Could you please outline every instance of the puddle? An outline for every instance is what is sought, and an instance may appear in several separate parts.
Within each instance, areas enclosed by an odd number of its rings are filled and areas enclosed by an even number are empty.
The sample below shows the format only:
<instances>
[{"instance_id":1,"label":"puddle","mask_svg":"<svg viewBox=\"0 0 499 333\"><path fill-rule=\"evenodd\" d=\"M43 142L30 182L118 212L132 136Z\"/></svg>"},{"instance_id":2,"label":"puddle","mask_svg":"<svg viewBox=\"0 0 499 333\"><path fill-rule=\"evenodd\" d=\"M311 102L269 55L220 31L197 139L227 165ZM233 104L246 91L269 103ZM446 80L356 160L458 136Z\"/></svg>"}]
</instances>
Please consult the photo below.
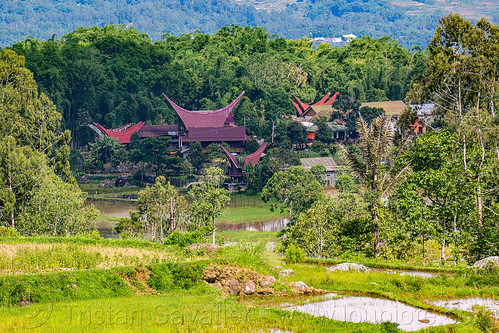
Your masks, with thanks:
<instances>
[{"instance_id":1,"label":"puddle","mask_svg":"<svg viewBox=\"0 0 499 333\"><path fill-rule=\"evenodd\" d=\"M464 298L458 299L444 300L430 301L431 304L451 310L461 310L471 312L474 305L482 306L489 310L497 318L499 318L499 300L495 300L488 298L473 297L475 298Z\"/></svg>"},{"instance_id":2,"label":"puddle","mask_svg":"<svg viewBox=\"0 0 499 333\"><path fill-rule=\"evenodd\" d=\"M376 323L380 323L388 321L398 324L398 328L404 331L413 331L435 326L454 324L458 322L448 317L406 305L401 302L377 298L354 296L339 296L335 294L328 294L329 298L333 297L337 298L301 305L288 307L284 307L285 310L307 313L318 317L322 316L331 319L341 321L346 321L358 323L363 322Z\"/></svg>"}]
</instances>

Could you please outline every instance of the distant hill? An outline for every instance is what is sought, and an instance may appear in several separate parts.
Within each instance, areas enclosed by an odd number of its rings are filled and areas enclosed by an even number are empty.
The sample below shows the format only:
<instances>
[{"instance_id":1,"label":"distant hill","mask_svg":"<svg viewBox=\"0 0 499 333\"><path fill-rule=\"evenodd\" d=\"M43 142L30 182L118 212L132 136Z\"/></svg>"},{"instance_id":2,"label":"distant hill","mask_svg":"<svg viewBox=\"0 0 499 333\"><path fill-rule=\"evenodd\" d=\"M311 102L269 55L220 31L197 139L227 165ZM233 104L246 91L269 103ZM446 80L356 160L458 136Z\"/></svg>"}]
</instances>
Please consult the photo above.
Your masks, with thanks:
<instances>
[{"instance_id":1,"label":"distant hill","mask_svg":"<svg viewBox=\"0 0 499 333\"><path fill-rule=\"evenodd\" d=\"M467 18L472 19L484 16L496 24L499 20L499 4L495 1L460 0L456 1L434 0L424 0L420 2L405 0L395 0L391 2L383 0L227 0L200 1L196 0L54 0L36 1L32 0L0 1L0 46L5 47L31 36L37 39L49 39L56 33L59 37L79 27L102 26L109 24L121 24L135 27L140 31L148 34L154 40L160 39L163 34L177 35L198 30L207 33L211 33L223 26L236 25L264 26L270 33L275 33L286 38L298 39L304 37L333 37L345 34L367 35L377 38L385 35L395 38L408 47L413 45L426 46L434 31L439 16L451 11L458 12Z\"/></svg>"}]
</instances>

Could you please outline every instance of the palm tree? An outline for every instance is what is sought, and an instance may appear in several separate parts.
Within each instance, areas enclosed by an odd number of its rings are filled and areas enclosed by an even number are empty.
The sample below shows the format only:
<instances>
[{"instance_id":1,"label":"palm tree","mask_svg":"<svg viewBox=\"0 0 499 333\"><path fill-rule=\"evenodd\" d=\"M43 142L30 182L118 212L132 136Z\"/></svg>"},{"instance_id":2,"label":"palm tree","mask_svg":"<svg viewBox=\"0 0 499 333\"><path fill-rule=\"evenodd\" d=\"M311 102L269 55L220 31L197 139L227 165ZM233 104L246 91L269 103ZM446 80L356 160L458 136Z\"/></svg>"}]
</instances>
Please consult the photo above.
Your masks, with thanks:
<instances>
[{"instance_id":1,"label":"palm tree","mask_svg":"<svg viewBox=\"0 0 499 333\"><path fill-rule=\"evenodd\" d=\"M380 217L379 210L382 198L386 198L397 183L399 183L410 169L408 165L399 170L395 170L395 164L390 162L387 157L392 148L393 136L394 132L391 128L389 119L384 115L382 115L372 121L370 127L360 116L357 122L360 143L361 157L344 149L343 152L345 158L355 174L366 184L366 201L368 202L371 213L374 242L374 253L377 258L380 253L379 221ZM402 144L395 155L399 155L404 147Z\"/></svg>"}]
</instances>

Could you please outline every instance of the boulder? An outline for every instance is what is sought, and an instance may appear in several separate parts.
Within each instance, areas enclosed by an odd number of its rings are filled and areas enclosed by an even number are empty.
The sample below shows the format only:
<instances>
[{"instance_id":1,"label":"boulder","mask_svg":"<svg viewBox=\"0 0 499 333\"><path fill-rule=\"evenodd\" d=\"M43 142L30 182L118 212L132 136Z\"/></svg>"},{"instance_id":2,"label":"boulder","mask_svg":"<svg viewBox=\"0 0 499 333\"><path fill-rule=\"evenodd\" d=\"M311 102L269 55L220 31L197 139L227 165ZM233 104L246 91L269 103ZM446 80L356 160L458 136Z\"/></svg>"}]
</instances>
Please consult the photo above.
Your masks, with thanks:
<instances>
[{"instance_id":1,"label":"boulder","mask_svg":"<svg viewBox=\"0 0 499 333\"><path fill-rule=\"evenodd\" d=\"M185 248L184 252L187 253L198 253L202 252L207 253L215 251L219 248L219 246L215 244L209 243L194 243Z\"/></svg>"},{"instance_id":2,"label":"boulder","mask_svg":"<svg viewBox=\"0 0 499 333\"><path fill-rule=\"evenodd\" d=\"M266 245L266 249L270 252L275 252L276 250L276 246L275 242L267 242Z\"/></svg>"},{"instance_id":3,"label":"boulder","mask_svg":"<svg viewBox=\"0 0 499 333\"><path fill-rule=\"evenodd\" d=\"M279 276L294 276L296 275L294 271L291 269L284 269L279 272Z\"/></svg>"},{"instance_id":4,"label":"boulder","mask_svg":"<svg viewBox=\"0 0 499 333\"><path fill-rule=\"evenodd\" d=\"M241 287L237 281L233 279L226 282L225 287L226 292L232 295L239 295L240 291L241 291Z\"/></svg>"},{"instance_id":5,"label":"boulder","mask_svg":"<svg viewBox=\"0 0 499 333\"><path fill-rule=\"evenodd\" d=\"M130 181L128 177L129 176L119 176L116 180L115 182L115 186L118 187L123 187L128 186L130 185Z\"/></svg>"},{"instance_id":6,"label":"boulder","mask_svg":"<svg viewBox=\"0 0 499 333\"><path fill-rule=\"evenodd\" d=\"M96 186L104 188L110 188L114 187L114 183L113 181L108 179L103 179L101 183Z\"/></svg>"},{"instance_id":7,"label":"boulder","mask_svg":"<svg viewBox=\"0 0 499 333\"><path fill-rule=\"evenodd\" d=\"M342 263L330 267L326 269L330 272L341 271L348 271L361 272L366 273L371 272L371 268L365 266L365 265L353 263Z\"/></svg>"},{"instance_id":8,"label":"boulder","mask_svg":"<svg viewBox=\"0 0 499 333\"><path fill-rule=\"evenodd\" d=\"M272 284L276 283L278 281L272 276L263 276L259 281L259 283L260 287L265 288L270 288Z\"/></svg>"},{"instance_id":9,"label":"boulder","mask_svg":"<svg viewBox=\"0 0 499 333\"><path fill-rule=\"evenodd\" d=\"M298 281L296 282L292 282L289 284L292 291L296 293L305 293L309 291L309 287L303 282L302 281Z\"/></svg>"},{"instance_id":10,"label":"boulder","mask_svg":"<svg viewBox=\"0 0 499 333\"><path fill-rule=\"evenodd\" d=\"M81 184L88 184L90 183L90 179L88 177L84 176L82 176L79 180L78 182Z\"/></svg>"},{"instance_id":11,"label":"boulder","mask_svg":"<svg viewBox=\"0 0 499 333\"><path fill-rule=\"evenodd\" d=\"M250 280L243 283L242 286L241 290L243 294L248 295L254 294L256 292L257 288L256 283L251 280Z\"/></svg>"},{"instance_id":12,"label":"boulder","mask_svg":"<svg viewBox=\"0 0 499 333\"><path fill-rule=\"evenodd\" d=\"M478 261L473 264L473 267L477 267L483 269L484 269L488 266L486 265L492 265L499 266L499 256L489 256L491 257L487 257Z\"/></svg>"}]
</instances>

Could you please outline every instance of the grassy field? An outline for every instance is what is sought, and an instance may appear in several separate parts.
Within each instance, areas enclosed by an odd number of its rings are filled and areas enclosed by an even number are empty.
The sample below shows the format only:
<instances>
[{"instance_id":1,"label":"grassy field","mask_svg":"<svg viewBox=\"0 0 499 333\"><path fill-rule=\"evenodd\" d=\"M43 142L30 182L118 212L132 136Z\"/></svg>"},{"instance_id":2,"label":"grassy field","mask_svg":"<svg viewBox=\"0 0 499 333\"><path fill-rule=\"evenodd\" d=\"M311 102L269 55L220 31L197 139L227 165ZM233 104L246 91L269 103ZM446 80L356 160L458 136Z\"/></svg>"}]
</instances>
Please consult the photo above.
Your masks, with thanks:
<instances>
[{"instance_id":1,"label":"grassy field","mask_svg":"<svg viewBox=\"0 0 499 333\"><path fill-rule=\"evenodd\" d=\"M440 332L479 332L480 317L461 311L451 311L429 304L428 300L475 296L499 298L499 273L466 269L447 269L439 276L425 279L382 272L367 273L340 272L330 273L324 268L328 261L285 265L295 271L296 276L280 278L276 267L284 264L281 256L266 249L265 241L276 240L276 233L261 233L243 232L236 235L222 234L240 242L235 245L224 247L213 253L196 255L184 253L182 248L136 240L107 240L87 238L18 237L0 238L0 305L0 327L6 332L20 332L29 329L35 332L92 332L96 331L199 332L310 332L390 332L391 326L342 322L279 310L280 304L294 300L283 297L241 297L229 296L201 281L200 277L205 267L211 264L247 267L261 273L275 275L281 284L292 281L302 281L311 286L333 292L375 296L401 301L409 305L452 316L463 323L443 328L433 328L427 331ZM382 267L392 263L380 261L372 263ZM26 300L24 306L18 306L20 298ZM305 302L303 297L295 302Z\"/></svg>"},{"instance_id":2,"label":"grassy field","mask_svg":"<svg viewBox=\"0 0 499 333\"><path fill-rule=\"evenodd\" d=\"M290 216L286 213L282 213L277 209L271 212L271 204L269 203L266 204L262 202L259 206L248 206L232 207L228 207L225 212L216 218L216 223L235 224L239 223L258 222L263 222L287 218Z\"/></svg>"}]
</instances>

